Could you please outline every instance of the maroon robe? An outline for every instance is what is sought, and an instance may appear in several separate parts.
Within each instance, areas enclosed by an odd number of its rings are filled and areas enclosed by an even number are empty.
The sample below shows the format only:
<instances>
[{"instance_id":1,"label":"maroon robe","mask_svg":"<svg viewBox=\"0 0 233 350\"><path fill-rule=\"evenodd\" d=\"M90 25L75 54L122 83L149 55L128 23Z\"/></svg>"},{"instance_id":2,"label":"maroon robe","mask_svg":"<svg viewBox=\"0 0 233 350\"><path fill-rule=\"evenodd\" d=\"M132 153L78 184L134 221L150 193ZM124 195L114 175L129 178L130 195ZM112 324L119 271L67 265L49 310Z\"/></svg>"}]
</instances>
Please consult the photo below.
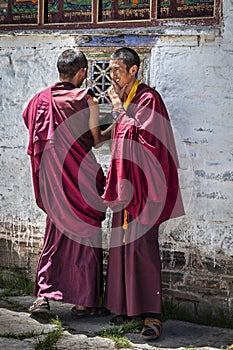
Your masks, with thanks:
<instances>
[{"instance_id":1,"label":"maroon robe","mask_svg":"<svg viewBox=\"0 0 233 350\"><path fill-rule=\"evenodd\" d=\"M134 316L149 312L154 313L161 313L161 268L158 239L158 226L166 220L183 215L184 211L179 186L177 170L178 162L174 139L168 114L165 106L158 92L144 84L140 84L126 112L122 112L118 117L114 137L112 149L112 158L103 197L105 201L114 212L110 247L105 300L105 306L114 312ZM123 229L123 208L128 211L128 225L126 230Z\"/></svg>"},{"instance_id":2,"label":"maroon robe","mask_svg":"<svg viewBox=\"0 0 233 350\"><path fill-rule=\"evenodd\" d=\"M103 192L104 186L104 175L91 150L94 143L89 127L89 110L87 100L87 89L77 89L70 83L59 82L37 94L30 101L23 114L24 121L29 131L29 138L28 153L31 159L32 175L35 195L38 206L46 212L47 216L44 243L38 266L35 287L35 295L42 296L76 304L88 306L97 306L102 292L102 260L101 223L105 216L105 207L100 196Z\"/></svg>"}]
</instances>

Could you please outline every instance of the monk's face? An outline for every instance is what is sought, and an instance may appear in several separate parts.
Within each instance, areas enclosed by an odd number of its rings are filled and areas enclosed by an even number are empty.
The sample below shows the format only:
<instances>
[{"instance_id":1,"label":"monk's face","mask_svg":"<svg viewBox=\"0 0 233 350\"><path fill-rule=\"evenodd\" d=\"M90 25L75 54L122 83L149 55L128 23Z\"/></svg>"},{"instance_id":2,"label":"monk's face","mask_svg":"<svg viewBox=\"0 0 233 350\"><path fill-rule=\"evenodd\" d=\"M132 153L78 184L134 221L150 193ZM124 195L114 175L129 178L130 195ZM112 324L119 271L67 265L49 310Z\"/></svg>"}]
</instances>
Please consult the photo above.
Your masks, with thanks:
<instances>
[{"instance_id":1,"label":"monk's face","mask_svg":"<svg viewBox=\"0 0 233 350\"><path fill-rule=\"evenodd\" d=\"M127 83L128 86L129 84L135 81L135 77L137 72L137 66L132 66L128 71L126 65L127 64L124 64L122 60L110 60L110 65L109 63L110 71L110 75L111 79L115 81L120 88L124 87Z\"/></svg>"}]
</instances>

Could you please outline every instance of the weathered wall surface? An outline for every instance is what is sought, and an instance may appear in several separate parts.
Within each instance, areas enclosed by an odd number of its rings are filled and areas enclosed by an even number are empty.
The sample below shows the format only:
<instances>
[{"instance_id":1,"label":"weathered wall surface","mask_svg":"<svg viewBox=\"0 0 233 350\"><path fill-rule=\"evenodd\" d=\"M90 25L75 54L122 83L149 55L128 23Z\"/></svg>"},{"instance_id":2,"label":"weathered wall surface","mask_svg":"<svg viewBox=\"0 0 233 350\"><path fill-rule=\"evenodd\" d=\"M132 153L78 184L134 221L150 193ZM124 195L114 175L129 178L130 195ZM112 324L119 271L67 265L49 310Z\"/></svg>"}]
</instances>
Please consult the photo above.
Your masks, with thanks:
<instances>
[{"instance_id":1,"label":"weathered wall surface","mask_svg":"<svg viewBox=\"0 0 233 350\"><path fill-rule=\"evenodd\" d=\"M186 215L175 229L172 222L167 224L161 236L163 265L164 271L164 289L165 293L175 297L190 306L193 313L221 309L232 314L233 282L233 226L232 201L233 189L232 185L233 177L232 137L233 125L232 113L233 101L232 97L233 87L232 82L233 55L231 34L233 24L232 17L232 4L225 2L223 26L220 37L204 36L162 38L159 44L153 50L153 61L156 67L152 79L165 99L178 135L177 139L180 150L181 180L186 201Z\"/></svg>"},{"instance_id":2,"label":"weathered wall surface","mask_svg":"<svg viewBox=\"0 0 233 350\"><path fill-rule=\"evenodd\" d=\"M223 21L219 28L167 28L151 31L156 37L148 57L150 61L145 72L146 81L157 88L167 105L174 127L181 165L180 177L186 210L186 216L162 225L160 235L164 283L163 282L164 295L172 296L189 307L190 311L201 313L210 307L214 310L222 309L231 314L233 310L233 251L232 190L233 172L232 123L233 99L233 44L232 33L233 29L232 2L225 1L223 11ZM43 241L44 215L35 205L31 183L30 164L26 154L27 132L21 117L23 108L32 95L57 80L57 75L55 67L57 57L62 50L84 44L83 51L91 52L85 42L84 33L27 33L5 34L0 36L0 104L1 108L0 125L0 266L8 266L14 264L25 267L34 273L39 252ZM109 155L107 147L97 152L100 160L106 168ZM105 46L92 48L93 52L114 51L114 41L112 47ZM105 235L108 234L110 221L108 217L105 223ZM137 35L146 34L143 30L137 30Z\"/></svg>"}]
</instances>

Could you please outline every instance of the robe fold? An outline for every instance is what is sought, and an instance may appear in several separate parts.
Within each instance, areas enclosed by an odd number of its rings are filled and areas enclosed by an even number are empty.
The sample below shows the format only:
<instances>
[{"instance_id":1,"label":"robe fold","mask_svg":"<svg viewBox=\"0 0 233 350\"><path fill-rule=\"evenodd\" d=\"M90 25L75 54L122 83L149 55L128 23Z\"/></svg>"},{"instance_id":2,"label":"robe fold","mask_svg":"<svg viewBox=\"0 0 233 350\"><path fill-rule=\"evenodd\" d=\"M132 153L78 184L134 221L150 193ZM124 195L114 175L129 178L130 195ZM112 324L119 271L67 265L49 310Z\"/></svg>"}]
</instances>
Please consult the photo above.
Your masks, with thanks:
<instances>
[{"instance_id":1,"label":"robe fold","mask_svg":"<svg viewBox=\"0 0 233 350\"><path fill-rule=\"evenodd\" d=\"M89 110L87 100L88 90L76 88L70 83L59 82L37 94L31 99L23 113L23 119L29 131L29 140L27 152L30 156L34 191L37 204L47 215L44 243L38 266L35 287L35 295L47 297L66 302L89 306L97 306L102 292L102 257L101 224L105 217L105 206L101 197L103 193L105 177L101 168L97 162L92 151L94 144L93 138L89 128Z\"/></svg>"},{"instance_id":2,"label":"robe fold","mask_svg":"<svg viewBox=\"0 0 233 350\"><path fill-rule=\"evenodd\" d=\"M36 95L29 103L23 114L24 121L29 130L29 136L28 153L31 157L33 183L37 205L45 211L60 230L74 239L82 237L88 237L94 235L101 226L101 222L105 217L105 208L100 196L103 192L105 177L92 152L93 140L89 127L89 110L87 102L87 89L72 89L68 83L58 83Z\"/></svg>"},{"instance_id":3,"label":"robe fold","mask_svg":"<svg viewBox=\"0 0 233 350\"><path fill-rule=\"evenodd\" d=\"M149 312L156 313L161 313L161 268L158 239L158 228L161 223L169 219L184 215L184 210L179 185L177 169L179 165L171 124L166 108L158 92L144 84L140 84L126 111L121 112L117 118L112 149L112 158L106 181L105 191L103 195L104 201L113 211L113 220L110 247L105 298L105 306L114 312L134 316ZM128 214L128 223L125 231L122 227L125 210Z\"/></svg>"},{"instance_id":4,"label":"robe fold","mask_svg":"<svg viewBox=\"0 0 233 350\"><path fill-rule=\"evenodd\" d=\"M137 89L137 93L132 100L126 112L122 112L117 120L112 149L112 159L106 181L106 188L103 196L105 203L114 211L116 211L123 206L140 224L158 225L169 219L184 215L184 211L179 186L177 167L179 166L174 139L168 114L164 104L159 94L155 90L144 84L140 84Z\"/></svg>"}]
</instances>

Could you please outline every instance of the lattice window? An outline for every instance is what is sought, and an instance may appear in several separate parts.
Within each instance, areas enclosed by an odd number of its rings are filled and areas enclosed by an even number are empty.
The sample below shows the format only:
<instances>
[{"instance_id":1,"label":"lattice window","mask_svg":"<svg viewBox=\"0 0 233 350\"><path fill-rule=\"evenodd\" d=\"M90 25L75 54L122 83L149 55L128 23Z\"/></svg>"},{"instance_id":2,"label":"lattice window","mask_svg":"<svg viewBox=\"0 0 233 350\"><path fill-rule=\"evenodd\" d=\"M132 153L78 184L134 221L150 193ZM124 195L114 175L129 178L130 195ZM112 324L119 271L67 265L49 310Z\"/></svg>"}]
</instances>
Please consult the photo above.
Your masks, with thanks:
<instances>
[{"instance_id":1,"label":"lattice window","mask_svg":"<svg viewBox=\"0 0 233 350\"><path fill-rule=\"evenodd\" d=\"M92 88L95 93L95 95L98 99L99 103L103 109L108 109L108 106L111 106L111 102L108 96L107 91L112 84L110 76L110 72L109 65L110 57L114 49L110 48L101 53L101 50L97 51L96 52L96 48L89 48L84 49L88 59L88 75L83 87L88 87ZM140 68L138 74L138 78L142 80L145 83L149 84L149 72L150 52L150 48L138 48L138 53L141 61Z\"/></svg>"},{"instance_id":2,"label":"lattice window","mask_svg":"<svg viewBox=\"0 0 233 350\"><path fill-rule=\"evenodd\" d=\"M110 86L111 85L111 81L109 72L109 61L103 60L93 60L92 63L91 71L91 75L92 85L94 89L94 91L98 99L100 104L105 104L110 103L110 101L107 95L107 90Z\"/></svg>"}]
</instances>

